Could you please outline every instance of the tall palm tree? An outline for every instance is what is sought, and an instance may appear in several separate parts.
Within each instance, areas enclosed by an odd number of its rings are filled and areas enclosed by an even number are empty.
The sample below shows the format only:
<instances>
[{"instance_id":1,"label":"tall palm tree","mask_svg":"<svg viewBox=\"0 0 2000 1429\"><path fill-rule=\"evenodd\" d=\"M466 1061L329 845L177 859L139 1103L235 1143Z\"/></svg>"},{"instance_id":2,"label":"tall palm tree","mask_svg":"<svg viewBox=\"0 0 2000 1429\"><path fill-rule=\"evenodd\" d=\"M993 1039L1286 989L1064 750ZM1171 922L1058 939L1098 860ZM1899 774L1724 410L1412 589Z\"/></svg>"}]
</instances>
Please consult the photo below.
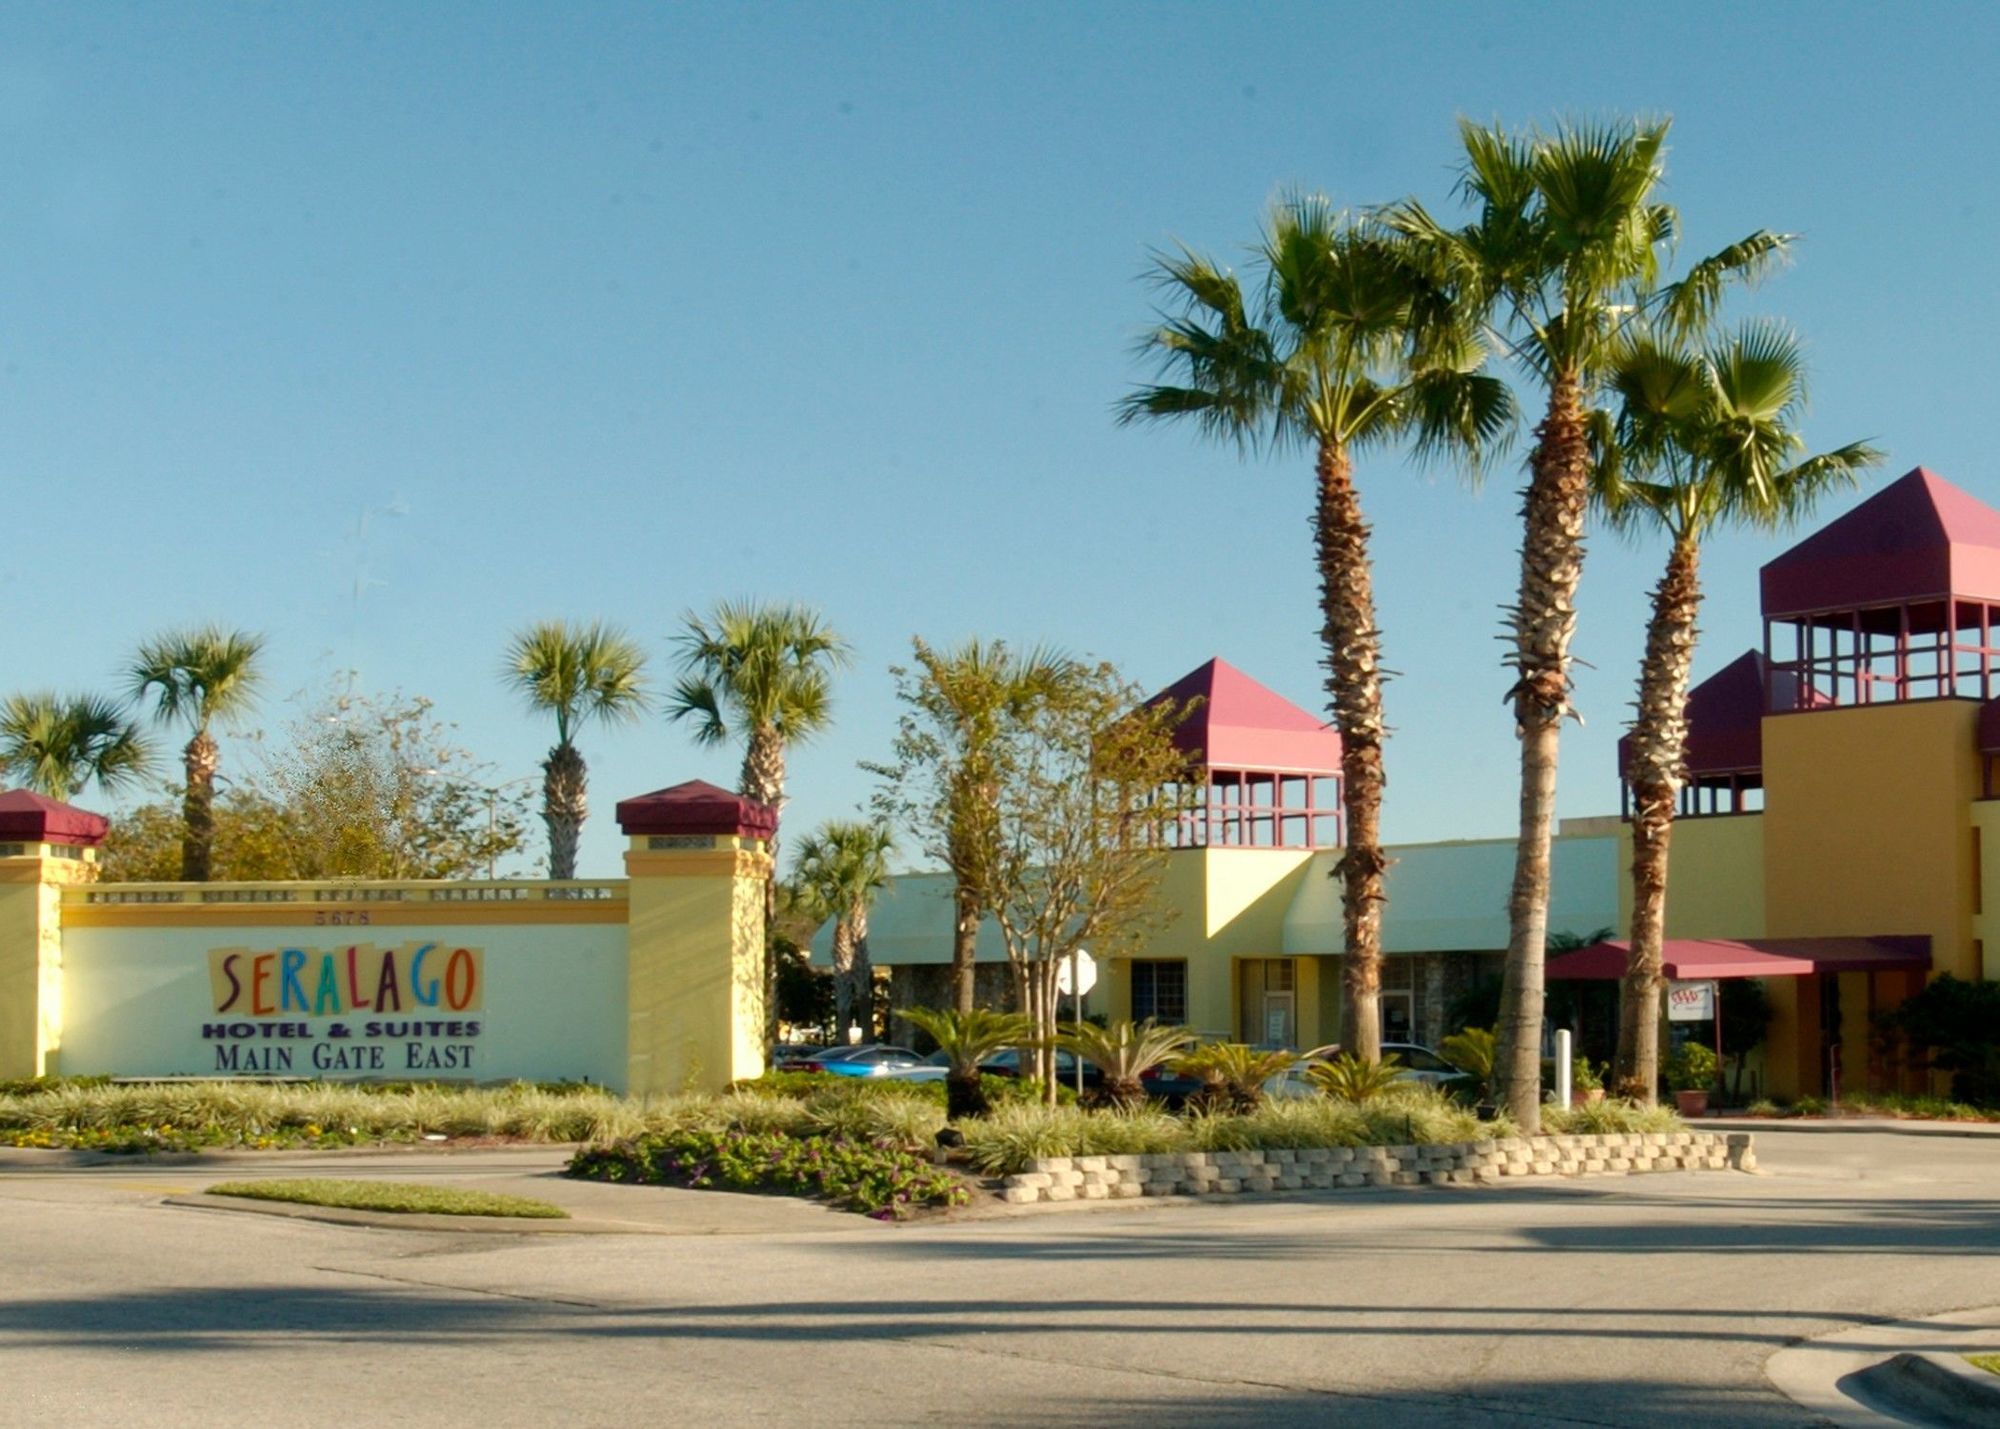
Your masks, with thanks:
<instances>
[{"instance_id":1,"label":"tall palm tree","mask_svg":"<svg viewBox=\"0 0 2000 1429\"><path fill-rule=\"evenodd\" d=\"M1422 252L1435 280L1458 295L1462 306L1491 314L1496 335L1547 393L1545 412L1535 434L1524 504L1520 591L1508 614L1515 680L1509 692L1520 743L1520 825L1509 907L1509 942L1504 973L1496 1083L1509 1115L1529 1134L1539 1129L1543 978L1560 726L1571 710L1571 651L1592 465L1588 415L1626 326L1650 310L1674 333L1693 332L1708 322L1729 281L1755 277L1783 255L1788 237L1760 231L1699 262L1676 284L1660 287L1661 263L1679 228L1676 212L1658 200L1668 122L1559 123L1552 132L1515 135L1494 127L1460 124L1466 156L1459 193L1477 212L1466 227L1449 231L1412 200L1384 216Z\"/></svg>"},{"instance_id":2,"label":"tall palm tree","mask_svg":"<svg viewBox=\"0 0 2000 1429\"><path fill-rule=\"evenodd\" d=\"M1008 738L1037 699L1052 690L1072 664L1067 656L1041 646L1017 653L1002 642L972 638L942 651L917 638L913 639L917 678L904 684L903 698L913 707L897 737L897 766L867 766L899 787L884 792L877 805L915 822L936 845L927 850L941 857L953 877L953 1009L963 1018L974 1010L977 931L993 900L992 881L999 865L1001 833L996 802L999 764ZM909 798L909 785L920 773L931 777L920 799Z\"/></svg>"},{"instance_id":3,"label":"tall palm tree","mask_svg":"<svg viewBox=\"0 0 2000 1429\"><path fill-rule=\"evenodd\" d=\"M573 879L581 828L588 814L586 762L574 742L574 735L592 720L603 724L631 723L652 704L644 679L646 659L643 649L621 631L600 621L574 625L557 620L537 622L514 635L507 652L503 676L535 710L554 714L558 739L543 763L543 816L549 840L549 878Z\"/></svg>"},{"instance_id":4,"label":"tall palm tree","mask_svg":"<svg viewBox=\"0 0 2000 1429\"><path fill-rule=\"evenodd\" d=\"M832 723L831 675L850 661L850 646L815 611L801 604L724 601L707 617L689 612L677 642L684 674L667 702L670 720L693 719L698 743L715 746L741 736L745 747L738 792L782 814L787 747L824 731ZM767 1017L776 1028L776 964L770 945L776 915L775 880L767 877L765 975ZM775 829L772 850L774 869L777 849Z\"/></svg>"},{"instance_id":5,"label":"tall palm tree","mask_svg":"<svg viewBox=\"0 0 2000 1429\"><path fill-rule=\"evenodd\" d=\"M1173 384L1141 386L1119 404L1120 422L1187 419L1204 435L1246 448L1302 446L1314 455L1314 523L1327 692L1341 740L1346 841L1342 859L1346 1045L1370 1060L1380 1057L1380 947L1387 861L1378 834L1384 786L1382 675L1367 525L1352 472L1357 452L1409 438L1420 457L1451 451L1476 459L1509 429L1514 411L1505 385L1480 371L1486 351L1455 315L1446 288L1427 279L1396 235L1341 213L1320 196L1285 200L1272 213L1258 253L1259 289L1248 297L1234 275L1187 251L1157 259L1152 277L1167 296L1167 318L1142 344Z\"/></svg>"},{"instance_id":6,"label":"tall palm tree","mask_svg":"<svg viewBox=\"0 0 2000 1429\"><path fill-rule=\"evenodd\" d=\"M114 793L143 779L152 755L146 740L117 703L93 695L62 697L49 693L9 696L0 707L0 776L61 802L74 798L93 780L105 793Z\"/></svg>"},{"instance_id":7,"label":"tall palm tree","mask_svg":"<svg viewBox=\"0 0 2000 1429\"><path fill-rule=\"evenodd\" d=\"M1701 543L1709 531L1733 524L1776 530L1808 512L1826 491L1852 486L1882 455L1862 442L1805 458L1797 424L1806 400L1805 364L1797 337L1776 324L1763 321L1700 349L1641 331L1619 349L1608 382L1619 406L1601 443L1595 495L1612 522L1629 531L1658 529L1670 542L1664 573L1653 594L1625 776L1633 796L1633 911L1613 1083L1616 1093L1650 1103L1655 1099L1659 1062L1658 1030L1669 850L1676 803L1685 778L1686 707L1701 595L1698 572Z\"/></svg>"},{"instance_id":8,"label":"tall palm tree","mask_svg":"<svg viewBox=\"0 0 2000 1429\"><path fill-rule=\"evenodd\" d=\"M182 880L202 883L210 879L215 835L213 812L214 783L220 764L220 748L211 730L230 727L255 707L261 682L259 657L264 647L263 635L208 626L167 632L142 644L128 672L132 695L138 701L152 700L157 723L182 725L192 732L184 751Z\"/></svg>"},{"instance_id":9,"label":"tall palm tree","mask_svg":"<svg viewBox=\"0 0 2000 1429\"><path fill-rule=\"evenodd\" d=\"M873 822L829 820L799 844L793 879L800 903L818 919L832 918L837 1037L844 1034L851 1017L859 1017L865 1038L872 1039L875 1029L872 970L868 950L868 916L876 895L888 882L888 857L894 842L888 829Z\"/></svg>"}]
</instances>

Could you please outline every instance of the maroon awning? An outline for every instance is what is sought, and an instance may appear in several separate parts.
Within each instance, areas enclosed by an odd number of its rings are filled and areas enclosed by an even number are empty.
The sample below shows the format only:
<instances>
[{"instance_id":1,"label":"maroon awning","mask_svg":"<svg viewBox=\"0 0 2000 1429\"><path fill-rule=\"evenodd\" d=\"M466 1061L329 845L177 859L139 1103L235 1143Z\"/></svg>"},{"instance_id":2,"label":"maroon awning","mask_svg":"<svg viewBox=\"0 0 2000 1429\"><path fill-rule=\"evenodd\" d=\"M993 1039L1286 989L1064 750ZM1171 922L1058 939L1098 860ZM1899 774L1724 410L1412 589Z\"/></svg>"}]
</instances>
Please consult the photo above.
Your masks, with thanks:
<instances>
[{"instance_id":1,"label":"maroon awning","mask_svg":"<svg viewBox=\"0 0 2000 1429\"><path fill-rule=\"evenodd\" d=\"M1720 939L1668 939L1663 946L1663 974L1676 981L1803 976L1818 973L1927 969L1932 965L1929 935L1887 935L1870 937L1726 940ZM1625 974L1630 945L1626 940L1608 940L1548 959L1545 974L1549 980L1618 979Z\"/></svg>"}]
</instances>

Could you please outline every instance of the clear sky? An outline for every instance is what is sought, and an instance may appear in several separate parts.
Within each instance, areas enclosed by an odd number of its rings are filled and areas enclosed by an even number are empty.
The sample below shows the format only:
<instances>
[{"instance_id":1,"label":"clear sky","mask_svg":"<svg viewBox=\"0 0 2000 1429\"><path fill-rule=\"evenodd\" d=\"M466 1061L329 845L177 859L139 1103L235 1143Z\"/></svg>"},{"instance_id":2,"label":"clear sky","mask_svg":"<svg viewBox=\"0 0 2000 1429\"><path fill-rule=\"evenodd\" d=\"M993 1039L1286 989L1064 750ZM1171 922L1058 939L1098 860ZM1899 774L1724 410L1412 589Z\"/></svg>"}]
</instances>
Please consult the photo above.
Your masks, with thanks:
<instances>
[{"instance_id":1,"label":"clear sky","mask_svg":"<svg viewBox=\"0 0 2000 1429\"><path fill-rule=\"evenodd\" d=\"M0 559L0 689L107 687L139 638L173 624L213 618L269 632L275 724L287 696L354 668L366 689L426 694L506 776L533 773L553 730L513 704L495 675L510 630L551 615L619 620L665 661L681 612L730 596L796 597L819 605L858 648L831 735L793 758L790 828L860 805L896 717L889 673L913 634L1045 640L1108 658L1153 687L1218 654L1302 704L1320 706L1307 464L1299 457L1245 462L1177 430L1118 430L1110 407L1137 377L1147 250L1173 238L1235 258L1276 191L1302 185L1360 205L1413 193L1447 203L1459 115L1521 123L1564 113L1671 113L1670 191L1695 254L1763 226L1804 233L1796 263L1751 305L1793 319L1812 344L1816 445L1871 437L1892 453L1885 479L1919 463L2000 504L1992 445L2000 11L1984 5L654 5L8 5L0 21L0 460L10 535ZM1512 833L1516 775L1496 612L1516 579L1518 460L1478 490L1381 456L1362 465L1391 667L1388 835L1397 841ZM1587 723L1564 743L1562 813L1616 809L1615 759L1659 551L1597 537L1584 585L1578 700ZM618 871L614 800L696 776L732 784L737 762L659 721L583 737L594 796L582 871ZM1702 674L1756 642L1755 568L1784 542L1732 537L1710 547Z\"/></svg>"}]
</instances>

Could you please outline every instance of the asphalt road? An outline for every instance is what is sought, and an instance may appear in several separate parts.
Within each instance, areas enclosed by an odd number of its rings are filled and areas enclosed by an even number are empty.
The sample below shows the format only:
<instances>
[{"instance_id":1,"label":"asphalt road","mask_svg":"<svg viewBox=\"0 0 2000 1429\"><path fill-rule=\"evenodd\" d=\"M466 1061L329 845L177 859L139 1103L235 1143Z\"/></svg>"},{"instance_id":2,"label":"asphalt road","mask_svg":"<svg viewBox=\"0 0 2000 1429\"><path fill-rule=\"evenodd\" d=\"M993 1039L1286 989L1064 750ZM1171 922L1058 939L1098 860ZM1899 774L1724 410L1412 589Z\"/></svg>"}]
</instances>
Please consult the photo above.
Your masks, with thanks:
<instances>
[{"instance_id":1,"label":"asphalt road","mask_svg":"<svg viewBox=\"0 0 2000 1429\"><path fill-rule=\"evenodd\" d=\"M248 1419L292 1425L969 1424L1640 1424L1795 1425L1813 1421L1764 1378L1767 1357L1801 1338L1881 1326L2000 1301L2000 1140L1777 1132L1759 1136L1765 1174L1683 1173L1541 1185L1385 1191L1252 1202L1056 1208L994 1219L899 1229L818 1213L779 1223L764 1200L624 1187L587 1187L589 1213L645 1222L652 1234L463 1236L348 1228L161 1205L163 1190L193 1190L246 1168L120 1166L81 1173L13 1159L0 1166L0 1424L203 1425ZM554 1158L513 1153L322 1160L348 1174L443 1179L533 1191Z\"/></svg>"}]
</instances>

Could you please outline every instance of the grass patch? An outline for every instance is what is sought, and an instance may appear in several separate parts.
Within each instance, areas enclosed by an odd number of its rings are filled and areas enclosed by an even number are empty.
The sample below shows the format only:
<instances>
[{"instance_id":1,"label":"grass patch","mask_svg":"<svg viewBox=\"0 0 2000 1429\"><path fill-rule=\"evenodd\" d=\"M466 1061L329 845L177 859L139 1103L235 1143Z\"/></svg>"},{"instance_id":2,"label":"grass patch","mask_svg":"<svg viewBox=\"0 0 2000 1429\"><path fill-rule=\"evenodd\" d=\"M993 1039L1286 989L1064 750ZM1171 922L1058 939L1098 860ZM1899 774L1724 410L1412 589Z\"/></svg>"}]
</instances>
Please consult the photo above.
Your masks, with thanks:
<instances>
[{"instance_id":1,"label":"grass patch","mask_svg":"<svg viewBox=\"0 0 2000 1429\"><path fill-rule=\"evenodd\" d=\"M1982 1354L1969 1354L1963 1357L1976 1367L2000 1376L2000 1353L1984 1353Z\"/></svg>"},{"instance_id":2,"label":"grass patch","mask_svg":"<svg viewBox=\"0 0 2000 1429\"><path fill-rule=\"evenodd\" d=\"M567 1212L550 1203L529 1198L408 1183L322 1178L226 1182L209 1187L206 1194L350 1209L399 1213L530 1218L567 1218Z\"/></svg>"}]
</instances>

